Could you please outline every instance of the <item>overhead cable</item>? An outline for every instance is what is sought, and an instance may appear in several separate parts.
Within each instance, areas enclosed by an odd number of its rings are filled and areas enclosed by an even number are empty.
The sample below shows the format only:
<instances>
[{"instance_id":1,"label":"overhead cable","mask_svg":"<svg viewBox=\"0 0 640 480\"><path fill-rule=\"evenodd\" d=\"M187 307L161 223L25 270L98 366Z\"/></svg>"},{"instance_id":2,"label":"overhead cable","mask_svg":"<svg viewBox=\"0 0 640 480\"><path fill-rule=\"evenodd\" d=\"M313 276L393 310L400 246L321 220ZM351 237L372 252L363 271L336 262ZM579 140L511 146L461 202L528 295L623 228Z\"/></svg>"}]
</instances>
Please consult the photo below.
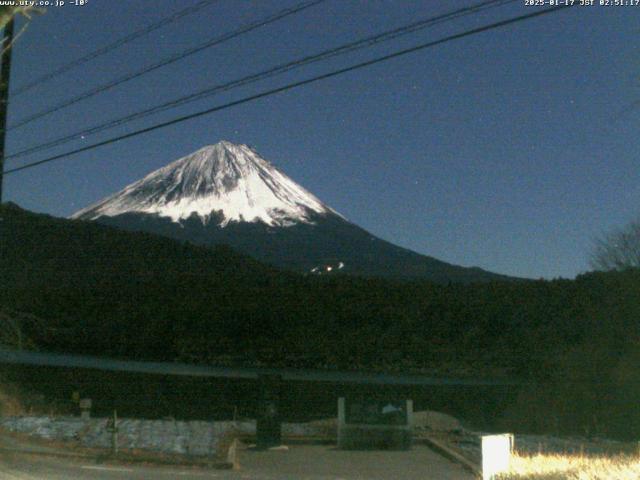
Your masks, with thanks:
<instances>
[{"instance_id":1,"label":"overhead cable","mask_svg":"<svg viewBox=\"0 0 640 480\"><path fill-rule=\"evenodd\" d=\"M314 63L332 58L366 48L385 42L446 22L469 15L476 14L487 9L499 7L520 0L489 0L467 7L436 16L420 20L407 25L370 36L311 55L305 56L250 75L227 82L209 87L194 93L171 100L149 108L62 136L8 155L7 159L17 158L59 146L78 139L84 139L88 136L111 129L148 116L206 98L221 92L227 91L244 86Z\"/></svg>"},{"instance_id":2,"label":"overhead cable","mask_svg":"<svg viewBox=\"0 0 640 480\"><path fill-rule=\"evenodd\" d=\"M197 12L220 0L202 0L197 3L172 14L154 23L121 38L70 62L65 64L50 72L40 76L28 83L11 91L11 96L14 97L22 94L45 82L49 81L71 70L105 54L137 39L147 35L186 16Z\"/></svg>"},{"instance_id":3,"label":"overhead cable","mask_svg":"<svg viewBox=\"0 0 640 480\"><path fill-rule=\"evenodd\" d=\"M499 28L564 10L573 6L570 4L538 10L533 12L468 30L433 41L424 43L356 64L303 80L291 83L237 100L163 122L73 150L30 163L5 171L5 175L28 169L85 152L126 139L134 137L226 109L317 82L380 63L409 54L456 40Z\"/></svg>"}]
</instances>

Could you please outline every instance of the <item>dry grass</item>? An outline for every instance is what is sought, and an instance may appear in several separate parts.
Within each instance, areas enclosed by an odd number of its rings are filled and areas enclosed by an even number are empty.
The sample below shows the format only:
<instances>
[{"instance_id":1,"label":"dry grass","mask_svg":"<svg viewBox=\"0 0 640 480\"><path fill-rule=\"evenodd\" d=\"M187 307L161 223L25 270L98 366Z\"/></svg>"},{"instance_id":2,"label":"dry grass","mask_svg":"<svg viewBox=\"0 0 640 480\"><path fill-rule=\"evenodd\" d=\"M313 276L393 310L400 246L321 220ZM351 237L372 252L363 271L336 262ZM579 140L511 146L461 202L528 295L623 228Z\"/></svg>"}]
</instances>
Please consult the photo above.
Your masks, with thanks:
<instances>
[{"instance_id":1,"label":"dry grass","mask_svg":"<svg viewBox=\"0 0 640 480\"><path fill-rule=\"evenodd\" d=\"M513 454L511 462L510 473L499 476L499 480L619 480L635 480L640 479L640 455L591 456L576 454L543 454L531 455Z\"/></svg>"},{"instance_id":2,"label":"dry grass","mask_svg":"<svg viewBox=\"0 0 640 480\"><path fill-rule=\"evenodd\" d=\"M20 398L20 394L15 386L0 381L0 416L13 416L25 414L26 410L23 403Z\"/></svg>"},{"instance_id":3,"label":"dry grass","mask_svg":"<svg viewBox=\"0 0 640 480\"><path fill-rule=\"evenodd\" d=\"M56 405L46 401L43 395L33 393L26 391L14 383L6 380L0 373L0 416L4 417L11 416L34 415L48 415L52 416L60 413L60 409Z\"/></svg>"},{"instance_id":4,"label":"dry grass","mask_svg":"<svg viewBox=\"0 0 640 480\"><path fill-rule=\"evenodd\" d=\"M14 416L21 415L25 413L25 409L21 403L18 399L10 395L8 395L4 392L0 390L0 415L5 416Z\"/></svg>"}]
</instances>

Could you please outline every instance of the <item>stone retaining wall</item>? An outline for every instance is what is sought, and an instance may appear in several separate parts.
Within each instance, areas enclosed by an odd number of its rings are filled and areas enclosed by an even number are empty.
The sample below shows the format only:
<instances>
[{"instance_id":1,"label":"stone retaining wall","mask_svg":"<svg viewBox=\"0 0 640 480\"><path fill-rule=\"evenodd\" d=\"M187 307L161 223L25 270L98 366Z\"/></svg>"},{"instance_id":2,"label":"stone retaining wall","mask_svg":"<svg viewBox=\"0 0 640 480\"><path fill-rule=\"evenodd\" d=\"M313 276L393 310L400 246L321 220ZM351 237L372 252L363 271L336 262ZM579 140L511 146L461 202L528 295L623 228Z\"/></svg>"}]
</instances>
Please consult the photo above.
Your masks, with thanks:
<instances>
[{"instance_id":1,"label":"stone retaining wall","mask_svg":"<svg viewBox=\"0 0 640 480\"><path fill-rule=\"evenodd\" d=\"M124 418L118 421L118 437L119 449L139 449L167 453L193 455L215 455L222 438L233 433L255 435L256 429L255 421L219 421L215 422L201 421L148 420ZM0 417L0 427L8 431L22 433L49 440L71 441L85 447L102 448L111 448L111 434L107 429L108 418L92 418L85 420L78 417L24 416ZM282 423L282 432L285 437L308 437L336 439L338 421L334 418L307 423ZM458 421L436 412L414 412L415 431L459 431L463 429Z\"/></svg>"},{"instance_id":2,"label":"stone retaining wall","mask_svg":"<svg viewBox=\"0 0 640 480\"><path fill-rule=\"evenodd\" d=\"M215 422L199 421L149 420L124 418L118 421L118 446L123 449L139 449L167 453L193 455L216 455L221 438L236 433L248 435L256 435L256 421L219 421ZM102 448L111 448L112 434L107 430L108 418L93 418L85 420L78 417L37 417L23 416L0 418L0 427L8 431L21 433L49 440L64 441L73 441L85 447ZM311 436L326 435L326 429L320 425L293 423L282 423L282 433L286 436Z\"/></svg>"},{"instance_id":3,"label":"stone retaining wall","mask_svg":"<svg viewBox=\"0 0 640 480\"><path fill-rule=\"evenodd\" d=\"M216 455L220 440L226 435L236 432L244 434L255 434L255 421L232 422L234 421L219 422L125 419L118 420L118 439L119 449L139 449L165 453L195 455ZM112 434L107 429L108 420L104 418L94 418L83 420L77 417L8 417L0 419L0 427L8 431L21 433L49 440L72 441L86 447L103 448L111 448Z\"/></svg>"}]
</instances>

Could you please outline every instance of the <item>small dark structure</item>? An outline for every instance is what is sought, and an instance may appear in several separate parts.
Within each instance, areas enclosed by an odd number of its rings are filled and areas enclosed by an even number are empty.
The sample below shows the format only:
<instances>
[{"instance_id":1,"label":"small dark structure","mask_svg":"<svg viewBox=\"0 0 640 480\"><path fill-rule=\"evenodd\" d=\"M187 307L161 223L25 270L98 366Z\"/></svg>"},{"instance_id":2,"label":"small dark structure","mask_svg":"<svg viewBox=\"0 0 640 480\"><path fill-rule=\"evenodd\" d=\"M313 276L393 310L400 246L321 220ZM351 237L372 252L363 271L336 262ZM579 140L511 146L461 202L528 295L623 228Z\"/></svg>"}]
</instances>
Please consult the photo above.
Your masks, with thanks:
<instances>
[{"instance_id":1,"label":"small dark structure","mask_svg":"<svg viewBox=\"0 0 640 480\"><path fill-rule=\"evenodd\" d=\"M413 401L407 399L355 398L347 398L341 397L338 401L338 448L345 449L371 449L369 448L404 450L410 449L412 442L412 431Z\"/></svg>"},{"instance_id":2,"label":"small dark structure","mask_svg":"<svg viewBox=\"0 0 640 480\"><path fill-rule=\"evenodd\" d=\"M281 430L280 399L282 380L281 375L262 375L258 377L260 393L259 408L256 424L256 440L258 448L265 449L281 445Z\"/></svg>"}]
</instances>

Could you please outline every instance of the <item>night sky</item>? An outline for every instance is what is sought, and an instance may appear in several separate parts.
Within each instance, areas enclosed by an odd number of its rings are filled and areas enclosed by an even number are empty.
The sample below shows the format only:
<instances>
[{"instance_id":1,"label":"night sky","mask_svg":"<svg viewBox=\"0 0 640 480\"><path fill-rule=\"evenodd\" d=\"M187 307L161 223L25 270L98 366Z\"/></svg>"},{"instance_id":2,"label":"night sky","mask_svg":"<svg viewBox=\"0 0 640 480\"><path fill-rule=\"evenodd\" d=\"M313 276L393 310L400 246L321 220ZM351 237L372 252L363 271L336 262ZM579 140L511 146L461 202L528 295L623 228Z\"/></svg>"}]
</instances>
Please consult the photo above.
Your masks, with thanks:
<instances>
[{"instance_id":1,"label":"night sky","mask_svg":"<svg viewBox=\"0 0 640 480\"><path fill-rule=\"evenodd\" d=\"M535 278L572 277L587 270L593 238L612 228L623 225L640 212L640 136L638 132L640 89L640 7L578 7L473 36L213 114L5 177L5 199L33 211L65 216L116 191L156 169L203 146L223 139L250 145L297 182L358 225L393 243L455 264L480 267L500 273ZM8 131L8 154L188 93L368 35L477 2L422 0L327 0L318 6L197 54L28 125ZM299 2L288 0L220 0L214 4L10 100L10 124L83 91ZM11 83L13 88L196 2L192 0L89 0L85 7L53 7L32 21L15 45ZM474 27L534 10L522 2L444 24L386 43L235 90L28 157L7 161L7 169L138 128Z\"/></svg>"}]
</instances>

